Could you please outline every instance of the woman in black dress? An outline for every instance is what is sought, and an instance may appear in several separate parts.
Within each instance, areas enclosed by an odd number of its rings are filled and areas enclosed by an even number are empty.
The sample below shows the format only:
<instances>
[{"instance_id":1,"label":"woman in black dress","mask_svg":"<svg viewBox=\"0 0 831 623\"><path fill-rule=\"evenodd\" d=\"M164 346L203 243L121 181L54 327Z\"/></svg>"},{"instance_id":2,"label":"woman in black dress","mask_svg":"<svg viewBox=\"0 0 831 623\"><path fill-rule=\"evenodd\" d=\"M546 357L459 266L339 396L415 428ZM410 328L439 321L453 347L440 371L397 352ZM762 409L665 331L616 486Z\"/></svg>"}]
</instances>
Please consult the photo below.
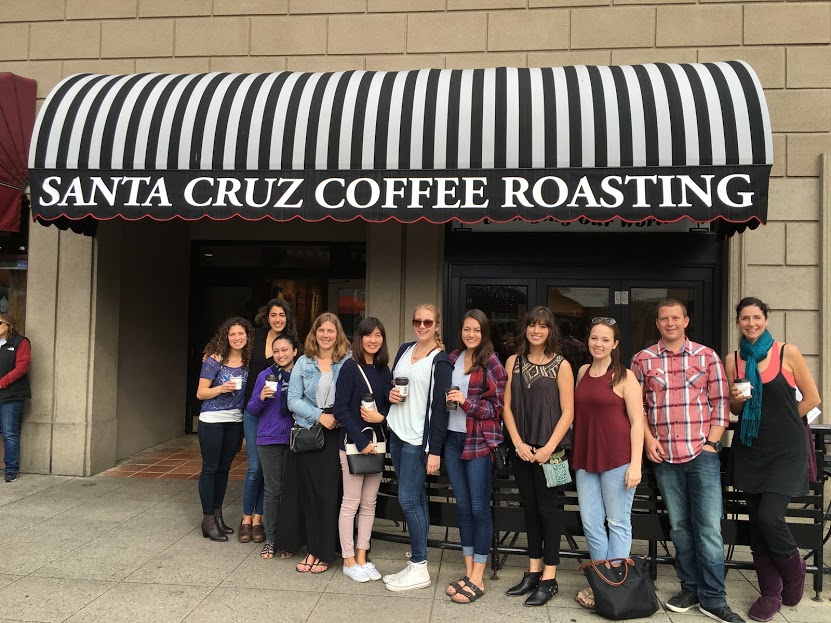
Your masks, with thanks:
<instances>
[{"instance_id":1,"label":"woman in black dress","mask_svg":"<svg viewBox=\"0 0 831 623\"><path fill-rule=\"evenodd\" d=\"M807 494L809 478L809 438L806 434L805 415L821 403L818 391L804 358L795 345L775 342L767 328L770 308L758 298L747 297L736 306L736 322L742 336L739 351L728 354L725 360L725 371L732 384L730 402L732 413L739 415L739 426L734 434L730 453L729 474L733 485L746 494L751 532L751 547L761 595L749 610L750 617L757 621L770 621L783 605L794 606L802 599L806 567L784 518L791 498ZM752 384L751 396L747 397L734 381L746 377ZM797 402L797 387L803 398Z\"/></svg>"}]
</instances>

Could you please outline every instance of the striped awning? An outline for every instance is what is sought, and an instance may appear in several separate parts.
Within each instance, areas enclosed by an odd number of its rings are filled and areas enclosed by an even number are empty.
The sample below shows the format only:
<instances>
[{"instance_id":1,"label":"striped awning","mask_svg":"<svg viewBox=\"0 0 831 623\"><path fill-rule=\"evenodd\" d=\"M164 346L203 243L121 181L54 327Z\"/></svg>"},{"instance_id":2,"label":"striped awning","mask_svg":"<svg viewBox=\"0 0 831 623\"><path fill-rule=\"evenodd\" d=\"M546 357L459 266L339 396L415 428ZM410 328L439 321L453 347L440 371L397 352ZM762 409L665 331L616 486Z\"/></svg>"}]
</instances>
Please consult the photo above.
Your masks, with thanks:
<instances>
[{"instance_id":1,"label":"striped awning","mask_svg":"<svg viewBox=\"0 0 831 623\"><path fill-rule=\"evenodd\" d=\"M741 61L701 64L656 64L617 67L511 68L390 72L349 71L326 73L73 75L54 88L40 111L30 152L32 211L41 218L214 218L290 218L415 222L542 220L677 220L745 222L765 220L772 145L770 122L761 84L750 66Z\"/></svg>"}]
</instances>

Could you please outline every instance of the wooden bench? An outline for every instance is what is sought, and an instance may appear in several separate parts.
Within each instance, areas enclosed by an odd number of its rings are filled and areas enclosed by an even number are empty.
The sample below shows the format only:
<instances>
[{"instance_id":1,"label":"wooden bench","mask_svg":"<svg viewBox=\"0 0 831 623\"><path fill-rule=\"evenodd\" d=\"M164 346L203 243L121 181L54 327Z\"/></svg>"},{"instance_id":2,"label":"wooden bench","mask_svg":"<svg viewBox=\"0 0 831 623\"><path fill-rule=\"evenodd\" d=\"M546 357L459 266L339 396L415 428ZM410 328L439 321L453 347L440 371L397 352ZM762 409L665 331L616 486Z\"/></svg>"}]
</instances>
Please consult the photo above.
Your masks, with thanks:
<instances>
[{"instance_id":1,"label":"wooden bench","mask_svg":"<svg viewBox=\"0 0 831 623\"><path fill-rule=\"evenodd\" d=\"M831 504L827 508L824 493L825 480L831 475L831 455L827 452L831 439L831 426L820 425L812 427L820 482L812 483L808 494L793 500L786 518L800 550L807 550L808 573L813 574L814 599L819 601L824 577L823 543L828 540L831 530L827 525L831 519ZM653 578L657 576L657 564L672 564L674 559L669 550L669 520L649 462L645 461L642 483L638 486L633 504L632 519L633 540L647 542ZM509 469L496 474L492 496L494 533L491 551L492 569L495 578L509 554L527 555L527 550L518 544L520 535L525 531L524 516L520 496ZM749 525L743 493L723 485L724 513L722 532L727 551L725 562L727 569L753 569L750 557L736 557L735 546L749 546ZM428 538L428 546L461 550L460 542L449 539L449 529L458 525L453 493L444 469L439 476L428 478L430 525L446 528L444 539ZM376 516L401 523L401 533L374 531L373 538L404 543L409 543L403 514L397 500L397 483L388 457L386 470L379 494ZM587 550L579 548L574 537L583 535L574 483L563 488L562 524L566 547L559 553L563 558L589 559ZM723 477L729 447L722 452Z\"/></svg>"}]
</instances>

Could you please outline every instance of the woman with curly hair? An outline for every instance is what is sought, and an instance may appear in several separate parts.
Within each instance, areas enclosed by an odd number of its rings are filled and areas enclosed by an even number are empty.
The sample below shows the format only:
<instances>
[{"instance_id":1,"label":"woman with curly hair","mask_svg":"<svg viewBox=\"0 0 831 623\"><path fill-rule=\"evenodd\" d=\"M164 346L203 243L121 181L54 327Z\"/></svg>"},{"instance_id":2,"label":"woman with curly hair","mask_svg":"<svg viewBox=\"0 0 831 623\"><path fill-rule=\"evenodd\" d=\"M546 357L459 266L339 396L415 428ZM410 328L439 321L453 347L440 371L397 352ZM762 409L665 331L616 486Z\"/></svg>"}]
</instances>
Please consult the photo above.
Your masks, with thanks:
<instances>
[{"instance_id":1,"label":"woman with curly hair","mask_svg":"<svg viewBox=\"0 0 831 623\"><path fill-rule=\"evenodd\" d=\"M263 524L264 494L264 478L258 448L258 427L261 420L246 409L243 414L243 428L245 440L247 460L247 470L243 485L243 516L239 525L238 540L243 543L250 542L261 543L267 539ZM255 329L252 339L252 351L249 369L249 374L253 381L263 372L274 364L272 346L277 337L288 336L293 342L297 342L296 322L289 303L281 298L274 298L267 303L263 314L265 325ZM244 404L248 404L254 393L254 382L246 384Z\"/></svg>"},{"instance_id":2,"label":"woman with curly hair","mask_svg":"<svg viewBox=\"0 0 831 623\"><path fill-rule=\"evenodd\" d=\"M340 370L349 352L350 346L339 319L335 314L326 312L317 317L305 341L305 354L299 358L289 381L288 404L297 425L307 429L319 424L323 427L324 445L321 450L294 454L296 473L296 507L299 513L294 526L284 524L285 536L281 541L283 552L295 552L304 542L307 546L307 556L296 567L297 572L317 574L325 573L334 559L338 532L338 515L341 498L340 493L341 472L338 449L339 443L338 423L334 416L335 390Z\"/></svg>"},{"instance_id":3,"label":"woman with curly hair","mask_svg":"<svg viewBox=\"0 0 831 623\"><path fill-rule=\"evenodd\" d=\"M226 541L233 530L223 523L222 508L232 461L240 446L243 432L242 428L245 388L247 380L252 350L251 336L254 329L246 319L232 316L224 321L203 351L204 357L196 397L203 401L199 418L198 435L202 457L202 468L199 479L199 490L203 513L202 528L203 537L216 541Z\"/></svg>"}]
</instances>

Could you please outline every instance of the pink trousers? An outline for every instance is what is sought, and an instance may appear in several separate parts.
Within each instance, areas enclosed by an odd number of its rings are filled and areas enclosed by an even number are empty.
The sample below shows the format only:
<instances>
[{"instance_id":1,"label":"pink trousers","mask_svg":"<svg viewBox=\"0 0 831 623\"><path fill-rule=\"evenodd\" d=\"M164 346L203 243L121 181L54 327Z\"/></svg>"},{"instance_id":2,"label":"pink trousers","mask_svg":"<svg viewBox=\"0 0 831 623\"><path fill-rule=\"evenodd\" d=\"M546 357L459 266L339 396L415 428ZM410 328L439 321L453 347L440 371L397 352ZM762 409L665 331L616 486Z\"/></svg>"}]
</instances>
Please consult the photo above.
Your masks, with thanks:
<instances>
[{"instance_id":1,"label":"pink trousers","mask_svg":"<svg viewBox=\"0 0 831 623\"><path fill-rule=\"evenodd\" d=\"M370 539L375 516L377 494L381 483L381 473L364 475L353 475L349 473L346 451L339 451L343 477L343 498L339 516L339 533L342 555L344 559L355 556L356 543L354 536L355 515L358 515L357 526L357 549L368 550L370 545Z\"/></svg>"}]
</instances>

